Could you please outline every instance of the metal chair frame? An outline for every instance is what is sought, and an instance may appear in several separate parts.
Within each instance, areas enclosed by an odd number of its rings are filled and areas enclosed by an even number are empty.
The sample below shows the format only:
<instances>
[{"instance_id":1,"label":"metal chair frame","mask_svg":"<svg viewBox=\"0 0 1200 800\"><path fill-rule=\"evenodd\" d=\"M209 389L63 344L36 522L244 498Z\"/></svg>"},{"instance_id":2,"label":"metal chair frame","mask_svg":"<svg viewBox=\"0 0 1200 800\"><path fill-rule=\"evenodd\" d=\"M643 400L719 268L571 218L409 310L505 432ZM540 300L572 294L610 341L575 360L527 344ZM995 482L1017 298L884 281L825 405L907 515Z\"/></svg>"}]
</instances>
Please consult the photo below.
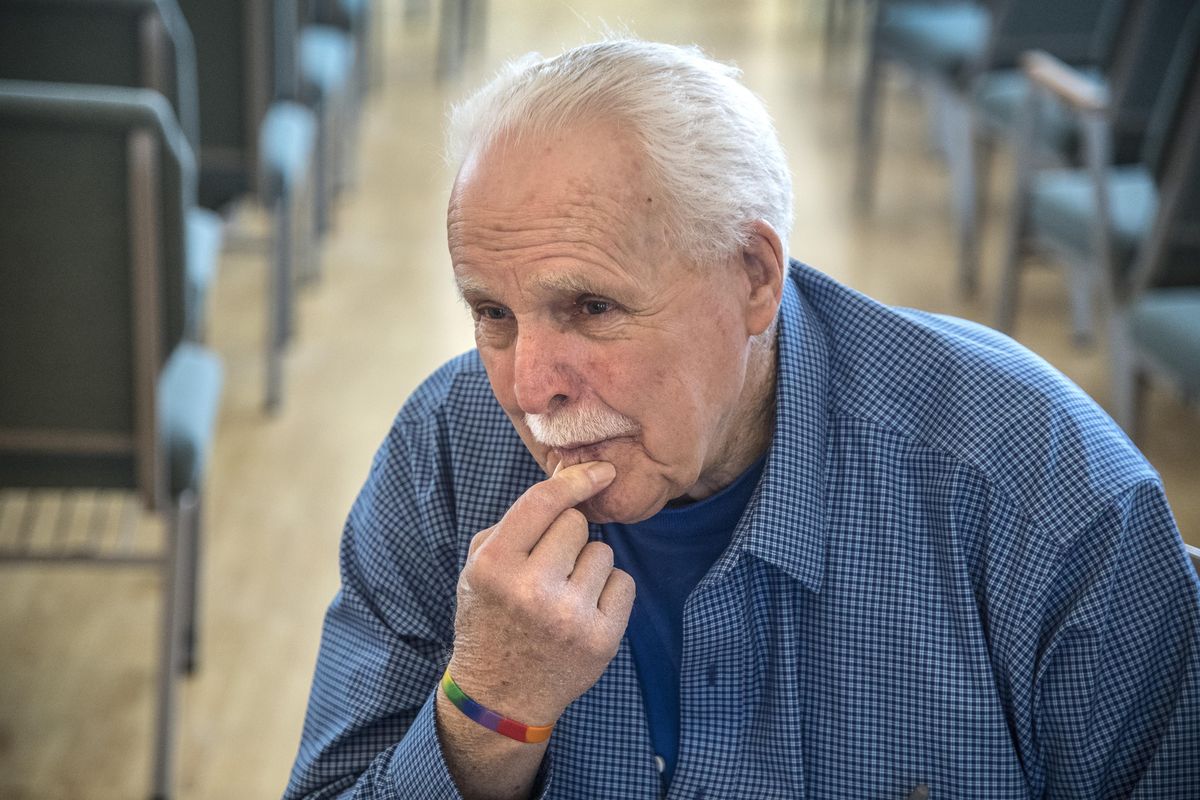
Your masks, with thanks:
<instances>
[{"instance_id":1,"label":"metal chair frame","mask_svg":"<svg viewBox=\"0 0 1200 800\"><path fill-rule=\"evenodd\" d=\"M991 0L981 4L991 9L993 21L986 46L976 62L963 65L965 74L952 78L936 71L918 72L918 78L926 86L937 118L936 126L950 166L952 203L954 211L959 284L963 294L972 295L977 291L980 256L979 225L985 203L984 195L989 179L993 147L997 132L974 108L973 97L980 79L990 70L1000 54L1050 44L1043 36L1027 42L1006 32L1005 21L1015 0ZM859 140L854 183L854 199L861 214L869 211L877 172L879 141L877 118L882 101L880 86L884 62L890 61L883 46L881 30L877 20L872 22L868 57L859 98L857 118ZM1093 40L1112 24L1102 24L1092 34ZM1119 11L1116 3L1109 3L1107 14ZM887 2L876 3L876 15Z\"/></svg>"},{"instance_id":2,"label":"metal chair frame","mask_svg":"<svg viewBox=\"0 0 1200 800\"><path fill-rule=\"evenodd\" d=\"M268 298L264 359L264 408L271 413L281 408L284 395L284 357L295 330L295 285L298 280L313 279L319 272L318 211L322 189L318 168L328 160L317 152L307 170L308 177L295 193L288 187L269 188L258 145L260 127L273 103L295 101L299 92L295 59L294 28L294 0L247 0L242 7L244 75L246 79L243 116L245 148L202 145L200 156L201 164L246 174L253 192L266 207L271 217L271 252L266 294Z\"/></svg>"},{"instance_id":3,"label":"metal chair frame","mask_svg":"<svg viewBox=\"0 0 1200 800\"><path fill-rule=\"evenodd\" d=\"M128 135L128 216L130 235L130 290L133 303L134 423L132 433L100 433L92 431L0 428L0 452L54 455L132 455L135 461L137 494L144 509L164 514L168 524L160 552L151 556L124 548L106 552L93 537L88 546L54 552L36 551L20 546L0 548L0 565L36 562L87 563L111 566L133 566L157 569L163 582L152 770L153 798L168 798L174 782L174 757L178 710L176 675L195 665L189 650L194 645L197 592L196 570L201 522L199 493L188 489L177 497L169 497L164 445L159 435L156 389L163 359L159 277L161 229L157 212L161 205L159 173L160 143L151 129L133 129Z\"/></svg>"},{"instance_id":4,"label":"metal chair frame","mask_svg":"<svg viewBox=\"0 0 1200 800\"><path fill-rule=\"evenodd\" d=\"M1170 136L1171 144L1163 156L1158 207L1151 230L1139 246L1129 272L1123 273L1115 264L1108 177L1113 164L1112 117L1108 91L1045 53L1028 53L1022 61L1032 87L1023 116L1022 157L1018 159L1017 188L997 312L997 328L1010 330L1015 316L1021 258L1026 247L1029 197L1034 166L1025 145L1036 136L1041 96L1050 97L1070 108L1078 116L1084 137L1087 169L1095 195L1097 211L1090 231L1092 258L1086 258L1039 239L1033 243L1058 255L1072 273L1071 290L1076 336L1090 329L1091 294L1097 293L1108 318L1113 361L1113 405L1115 418L1131 435L1136 435L1141 389L1146 375L1156 375L1170 381L1175 377L1150 354L1137 350L1128 335L1127 310L1133 300L1161 279L1172 246L1182 241L1200 242L1197 223L1180 219L1189 179L1200 173L1200 60L1194 50L1187 72L1187 83L1176 103L1182 111Z\"/></svg>"}]
</instances>

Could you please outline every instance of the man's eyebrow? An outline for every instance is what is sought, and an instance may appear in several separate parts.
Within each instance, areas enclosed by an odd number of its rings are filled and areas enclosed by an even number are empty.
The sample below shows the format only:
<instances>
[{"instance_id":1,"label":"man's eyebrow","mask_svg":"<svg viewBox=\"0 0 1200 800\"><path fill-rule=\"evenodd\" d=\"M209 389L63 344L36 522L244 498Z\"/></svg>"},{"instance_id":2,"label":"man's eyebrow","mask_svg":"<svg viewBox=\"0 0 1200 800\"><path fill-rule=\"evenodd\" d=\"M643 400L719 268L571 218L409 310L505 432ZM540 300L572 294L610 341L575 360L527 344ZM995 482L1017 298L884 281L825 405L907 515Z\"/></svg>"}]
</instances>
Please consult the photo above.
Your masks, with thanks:
<instances>
[{"instance_id":1,"label":"man's eyebrow","mask_svg":"<svg viewBox=\"0 0 1200 800\"><path fill-rule=\"evenodd\" d=\"M456 287L461 298L465 299L471 297L486 296L488 293L486 285L481 281L471 276L463 275L455 275L455 281Z\"/></svg>"},{"instance_id":2,"label":"man's eyebrow","mask_svg":"<svg viewBox=\"0 0 1200 800\"><path fill-rule=\"evenodd\" d=\"M556 292L566 294L585 294L597 292L597 287L582 276L570 273L551 273L537 276L531 281L538 290L549 292Z\"/></svg>"},{"instance_id":3,"label":"man's eyebrow","mask_svg":"<svg viewBox=\"0 0 1200 800\"><path fill-rule=\"evenodd\" d=\"M580 275L568 273L551 273L534 276L530 281L531 287L539 291L566 294L585 294L599 292L598 287ZM462 275L455 278L456 285L459 293L463 298L486 296L491 295L487 286L483 281L469 275Z\"/></svg>"}]
</instances>

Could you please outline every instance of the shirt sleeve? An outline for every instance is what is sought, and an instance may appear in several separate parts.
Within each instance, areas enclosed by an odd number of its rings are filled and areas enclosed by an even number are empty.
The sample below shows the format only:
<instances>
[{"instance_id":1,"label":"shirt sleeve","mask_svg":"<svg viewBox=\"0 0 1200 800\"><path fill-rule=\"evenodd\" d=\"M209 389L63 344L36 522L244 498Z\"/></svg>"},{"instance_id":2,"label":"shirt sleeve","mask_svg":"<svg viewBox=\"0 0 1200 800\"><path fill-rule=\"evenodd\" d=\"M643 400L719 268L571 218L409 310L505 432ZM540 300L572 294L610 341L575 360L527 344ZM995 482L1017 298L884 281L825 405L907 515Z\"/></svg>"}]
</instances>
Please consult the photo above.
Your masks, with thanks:
<instances>
[{"instance_id":1,"label":"shirt sleeve","mask_svg":"<svg viewBox=\"0 0 1200 800\"><path fill-rule=\"evenodd\" d=\"M435 469L421 451L423 438L398 420L376 455L370 473L347 519L340 548L341 586L326 613L320 649L299 751L284 798L398 798L403 797L458 798L440 749L432 712L432 696L452 643L454 596L457 574L456 534L451 504L444 502Z\"/></svg>"},{"instance_id":2,"label":"shirt sleeve","mask_svg":"<svg viewBox=\"0 0 1200 800\"><path fill-rule=\"evenodd\" d=\"M1111 504L1063 555L1050 591L1044 637L1034 675L1033 752L1026 766L1035 797L1176 797L1188 795L1200 785L1200 587L1158 482L1146 482Z\"/></svg>"}]
</instances>

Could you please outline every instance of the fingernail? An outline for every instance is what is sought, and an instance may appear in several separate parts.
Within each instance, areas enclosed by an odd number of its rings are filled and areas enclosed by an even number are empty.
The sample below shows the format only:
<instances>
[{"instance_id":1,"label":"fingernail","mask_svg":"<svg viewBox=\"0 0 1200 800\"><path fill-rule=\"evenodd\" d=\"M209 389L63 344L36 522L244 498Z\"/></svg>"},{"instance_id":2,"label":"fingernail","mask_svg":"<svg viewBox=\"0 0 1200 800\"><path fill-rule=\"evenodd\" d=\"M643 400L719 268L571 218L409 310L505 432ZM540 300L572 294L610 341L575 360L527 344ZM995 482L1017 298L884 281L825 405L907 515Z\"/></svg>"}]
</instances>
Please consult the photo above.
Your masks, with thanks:
<instances>
[{"instance_id":1,"label":"fingernail","mask_svg":"<svg viewBox=\"0 0 1200 800\"><path fill-rule=\"evenodd\" d=\"M615 468L610 462L593 462L587 466L587 472L590 478L594 483L599 484L608 482L615 478Z\"/></svg>"}]
</instances>

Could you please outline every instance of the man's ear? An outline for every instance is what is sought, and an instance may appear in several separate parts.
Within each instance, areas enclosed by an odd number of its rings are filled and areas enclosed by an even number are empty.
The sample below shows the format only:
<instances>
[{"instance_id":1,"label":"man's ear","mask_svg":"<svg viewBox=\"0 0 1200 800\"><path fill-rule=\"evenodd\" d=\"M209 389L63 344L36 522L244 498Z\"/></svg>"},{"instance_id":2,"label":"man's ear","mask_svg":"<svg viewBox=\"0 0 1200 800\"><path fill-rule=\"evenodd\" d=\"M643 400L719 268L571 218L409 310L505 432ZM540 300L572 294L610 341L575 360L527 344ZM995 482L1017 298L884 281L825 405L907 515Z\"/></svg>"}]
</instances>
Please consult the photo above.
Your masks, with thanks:
<instances>
[{"instance_id":1,"label":"man's ear","mask_svg":"<svg viewBox=\"0 0 1200 800\"><path fill-rule=\"evenodd\" d=\"M765 332L773 321L782 298L783 284L787 271L787 263L779 236L769 224L760 220L751 224L750 239L741 252L742 264L749 280L750 293L748 297L746 321L748 335L755 336Z\"/></svg>"}]
</instances>

